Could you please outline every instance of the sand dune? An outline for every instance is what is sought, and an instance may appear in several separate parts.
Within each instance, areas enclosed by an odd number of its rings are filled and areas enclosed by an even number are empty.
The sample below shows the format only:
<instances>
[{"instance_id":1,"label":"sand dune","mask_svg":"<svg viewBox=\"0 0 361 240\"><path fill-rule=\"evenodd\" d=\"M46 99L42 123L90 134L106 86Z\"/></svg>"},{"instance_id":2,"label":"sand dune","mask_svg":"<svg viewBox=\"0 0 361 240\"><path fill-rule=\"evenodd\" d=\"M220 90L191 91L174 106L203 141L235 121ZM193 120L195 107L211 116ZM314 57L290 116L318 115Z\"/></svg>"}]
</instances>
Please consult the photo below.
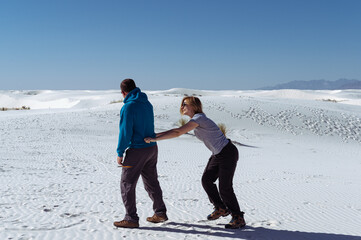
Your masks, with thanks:
<instances>
[{"instance_id":1,"label":"sand dune","mask_svg":"<svg viewBox=\"0 0 361 240\"><path fill-rule=\"evenodd\" d=\"M117 229L111 224L125 215L119 188L121 170L115 163L119 113L122 103L109 104L121 99L119 91L112 90L106 91L0 91L0 107L30 106L31 110L0 112L0 182L1 186L0 215L0 239L194 239L282 239L361 240L361 191L360 187L361 153L361 91L296 91L290 90L268 91L208 91L185 89L172 89L167 91L146 91L155 109L155 126L157 131L175 127L180 118L179 111L180 101L185 94L199 96L203 103L205 113L217 123L225 123L228 129L227 136L236 141L256 148L238 146L240 157L234 180L234 187L248 225L243 230L228 230L223 227L231 217L222 218L211 222L205 218L213 210L199 181L210 153L205 146L191 134L159 143L159 178L168 210L169 221L161 224L146 223L145 218L152 215L152 204L140 181L137 190L137 205L140 222L140 229Z\"/></svg>"}]
</instances>

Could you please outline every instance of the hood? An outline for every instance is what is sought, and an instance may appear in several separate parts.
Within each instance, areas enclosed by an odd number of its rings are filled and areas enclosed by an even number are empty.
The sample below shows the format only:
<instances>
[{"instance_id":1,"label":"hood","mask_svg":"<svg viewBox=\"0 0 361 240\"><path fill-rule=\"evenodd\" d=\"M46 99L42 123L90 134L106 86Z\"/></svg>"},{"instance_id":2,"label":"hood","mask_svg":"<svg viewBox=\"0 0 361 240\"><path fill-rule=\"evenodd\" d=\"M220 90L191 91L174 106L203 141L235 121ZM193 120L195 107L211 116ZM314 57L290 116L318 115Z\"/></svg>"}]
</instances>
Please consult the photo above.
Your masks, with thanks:
<instances>
[{"instance_id":1,"label":"hood","mask_svg":"<svg viewBox=\"0 0 361 240\"><path fill-rule=\"evenodd\" d=\"M141 91L137 86L135 89L134 89L130 92L128 94L125 98L124 101L124 103L133 102L144 102L148 101L147 95Z\"/></svg>"}]
</instances>

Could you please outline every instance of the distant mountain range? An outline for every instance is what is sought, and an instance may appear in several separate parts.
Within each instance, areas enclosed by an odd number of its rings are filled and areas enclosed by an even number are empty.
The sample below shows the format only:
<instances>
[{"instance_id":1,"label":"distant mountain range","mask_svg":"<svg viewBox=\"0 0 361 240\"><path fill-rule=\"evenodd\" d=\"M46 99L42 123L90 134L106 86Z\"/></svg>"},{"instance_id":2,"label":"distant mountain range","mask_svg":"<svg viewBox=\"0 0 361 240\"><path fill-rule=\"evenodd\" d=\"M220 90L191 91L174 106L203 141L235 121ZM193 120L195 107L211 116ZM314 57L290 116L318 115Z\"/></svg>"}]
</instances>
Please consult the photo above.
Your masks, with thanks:
<instances>
[{"instance_id":1,"label":"distant mountain range","mask_svg":"<svg viewBox=\"0 0 361 240\"><path fill-rule=\"evenodd\" d=\"M310 90L334 90L355 89L361 89L361 81L352 79L338 79L340 80L332 81L322 80L300 81L293 81L286 83L280 84L273 86L265 87L257 89L259 90L270 90L289 89Z\"/></svg>"}]
</instances>

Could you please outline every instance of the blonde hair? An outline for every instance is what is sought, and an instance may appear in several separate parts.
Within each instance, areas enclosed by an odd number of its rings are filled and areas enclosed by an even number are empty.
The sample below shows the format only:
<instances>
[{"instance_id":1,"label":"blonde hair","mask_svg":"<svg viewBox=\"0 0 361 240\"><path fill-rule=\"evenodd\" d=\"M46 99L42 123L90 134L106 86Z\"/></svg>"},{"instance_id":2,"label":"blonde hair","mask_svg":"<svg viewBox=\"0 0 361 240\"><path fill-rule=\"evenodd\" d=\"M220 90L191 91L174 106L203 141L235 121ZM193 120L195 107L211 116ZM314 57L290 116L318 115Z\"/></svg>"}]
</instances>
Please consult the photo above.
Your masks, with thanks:
<instances>
[{"instance_id":1,"label":"blonde hair","mask_svg":"<svg viewBox=\"0 0 361 240\"><path fill-rule=\"evenodd\" d=\"M186 99L187 100L187 104L192 108L196 115L198 113L203 113L202 106L202 104L199 98L191 96L186 96L188 97L184 97L182 100L180 108L180 112L183 116L182 105Z\"/></svg>"}]
</instances>

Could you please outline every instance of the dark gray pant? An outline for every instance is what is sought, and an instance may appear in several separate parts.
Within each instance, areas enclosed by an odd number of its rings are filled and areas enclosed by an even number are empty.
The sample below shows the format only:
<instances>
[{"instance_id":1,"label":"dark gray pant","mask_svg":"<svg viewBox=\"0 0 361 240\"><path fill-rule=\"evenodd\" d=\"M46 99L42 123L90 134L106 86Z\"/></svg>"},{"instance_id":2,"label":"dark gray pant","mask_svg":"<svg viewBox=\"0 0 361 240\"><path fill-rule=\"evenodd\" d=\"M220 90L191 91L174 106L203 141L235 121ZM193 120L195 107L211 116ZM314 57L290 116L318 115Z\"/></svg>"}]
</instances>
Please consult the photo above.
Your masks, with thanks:
<instances>
[{"instance_id":1,"label":"dark gray pant","mask_svg":"<svg viewBox=\"0 0 361 240\"><path fill-rule=\"evenodd\" d=\"M166 208L164 202L163 203L162 191L159 184L157 170L156 166L157 164L158 150L157 145L151 147L138 149L130 148L126 150L126 154L123 163L126 166L132 166L132 168L123 168L120 186L123 202L126 210L126 214L124 220L138 222L139 218L137 214L136 201L136 187L139 176L142 176L145 189L148 193L153 202L153 209L156 214L162 213L166 213Z\"/></svg>"},{"instance_id":2,"label":"dark gray pant","mask_svg":"<svg viewBox=\"0 0 361 240\"><path fill-rule=\"evenodd\" d=\"M235 194L233 188L233 178L237 163L238 159L238 151L236 147L230 141L222 150L219 154L211 156L203 174L202 179L202 184L212 204L216 207L227 208L232 214L237 215L241 213L239 205ZM219 178L219 192L218 190L215 181Z\"/></svg>"}]
</instances>

